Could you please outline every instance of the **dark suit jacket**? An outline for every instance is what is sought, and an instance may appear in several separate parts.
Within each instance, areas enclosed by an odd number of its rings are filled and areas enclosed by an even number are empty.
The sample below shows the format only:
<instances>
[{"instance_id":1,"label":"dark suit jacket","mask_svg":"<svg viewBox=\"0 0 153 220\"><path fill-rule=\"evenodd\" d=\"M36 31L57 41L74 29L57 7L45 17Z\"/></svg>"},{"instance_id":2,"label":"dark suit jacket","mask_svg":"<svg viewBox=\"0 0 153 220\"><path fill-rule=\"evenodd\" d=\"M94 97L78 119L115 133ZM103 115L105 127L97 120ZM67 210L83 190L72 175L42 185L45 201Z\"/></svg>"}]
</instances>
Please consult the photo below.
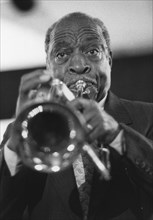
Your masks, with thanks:
<instances>
[{"instance_id":1,"label":"dark suit jacket","mask_svg":"<svg viewBox=\"0 0 153 220\"><path fill-rule=\"evenodd\" d=\"M110 181L105 181L100 179L99 173L95 168L93 179L89 209L89 215L88 220L152 220L153 218L152 212L153 200L153 194L152 190L153 182L153 148L151 140L153 137L153 105L145 103L121 100L110 92L104 109L115 118L120 124L124 131L125 142L127 150L125 156L120 156L115 150L111 149L110 157L111 161L111 173L112 177ZM78 192L72 167L70 167L65 171L54 174L45 174L34 171L24 166L21 169L14 177L11 177L3 158L3 149L1 153L0 190L0 220L21 220L24 211L27 206L26 210L29 214L29 219L34 220L82 220L82 212Z\"/></svg>"}]
</instances>

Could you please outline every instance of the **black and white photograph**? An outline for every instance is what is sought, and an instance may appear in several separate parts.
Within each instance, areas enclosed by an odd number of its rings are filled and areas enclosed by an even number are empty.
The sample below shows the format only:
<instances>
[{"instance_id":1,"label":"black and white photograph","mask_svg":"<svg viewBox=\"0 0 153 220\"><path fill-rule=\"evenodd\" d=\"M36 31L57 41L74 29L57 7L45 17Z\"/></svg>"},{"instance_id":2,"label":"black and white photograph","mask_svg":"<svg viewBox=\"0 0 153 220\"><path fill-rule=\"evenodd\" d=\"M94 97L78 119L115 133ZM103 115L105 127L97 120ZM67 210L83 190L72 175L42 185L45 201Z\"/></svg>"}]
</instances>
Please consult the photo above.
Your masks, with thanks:
<instances>
[{"instance_id":1,"label":"black and white photograph","mask_svg":"<svg viewBox=\"0 0 153 220\"><path fill-rule=\"evenodd\" d=\"M55 1L49 0L0 0L0 6L0 112L0 220L153 220L153 0L88 0Z\"/></svg>"}]
</instances>

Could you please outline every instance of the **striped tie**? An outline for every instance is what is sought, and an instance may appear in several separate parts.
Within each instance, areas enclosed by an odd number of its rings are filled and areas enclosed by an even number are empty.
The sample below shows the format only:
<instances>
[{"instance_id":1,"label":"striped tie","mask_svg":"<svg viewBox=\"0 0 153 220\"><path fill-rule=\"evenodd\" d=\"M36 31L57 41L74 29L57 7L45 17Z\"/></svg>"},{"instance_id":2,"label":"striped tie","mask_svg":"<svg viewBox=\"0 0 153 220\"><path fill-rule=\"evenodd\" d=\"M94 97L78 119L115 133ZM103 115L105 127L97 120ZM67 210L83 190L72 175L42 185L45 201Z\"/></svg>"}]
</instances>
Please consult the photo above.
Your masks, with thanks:
<instances>
[{"instance_id":1,"label":"striped tie","mask_svg":"<svg viewBox=\"0 0 153 220\"><path fill-rule=\"evenodd\" d=\"M92 182L93 171L94 165L91 159L86 152L82 152L77 159L73 164L74 171L78 188L79 192L80 200L83 212L83 216L84 216L83 220L87 220L88 210L89 205L91 188Z\"/></svg>"}]
</instances>

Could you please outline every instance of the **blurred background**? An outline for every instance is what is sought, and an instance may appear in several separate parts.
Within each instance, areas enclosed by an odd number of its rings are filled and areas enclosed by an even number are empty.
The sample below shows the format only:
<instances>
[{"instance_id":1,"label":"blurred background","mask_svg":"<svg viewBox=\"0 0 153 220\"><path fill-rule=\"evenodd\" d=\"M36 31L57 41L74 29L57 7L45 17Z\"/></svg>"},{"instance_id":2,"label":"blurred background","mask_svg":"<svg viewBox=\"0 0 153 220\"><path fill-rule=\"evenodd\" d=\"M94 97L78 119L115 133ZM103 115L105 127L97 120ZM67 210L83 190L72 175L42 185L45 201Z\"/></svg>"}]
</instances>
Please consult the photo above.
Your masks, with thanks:
<instances>
[{"instance_id":1,"label":"blurred background","mask_svg":"<svg viewBox=\"0 0 153 220\"><path fill-rule=\"evenodd\" d=\"M20 79L22 75L39 68L45 68L45 62L44 41L46 30L51 24L64 15L71 12L80 11L99 18L104 22L108 29L110 34L113 53L112 86L111 88L114 93L123 98L148 102L153 102L153 65L152 61L153 49L153 4L152 0L146 0L142 1L136 0L125 0L119 1L115 0L103 1L76 1L28 0L1 0L0 5L1 10L0 41L1 50L0 63L0 141L7 124L11 121L14 116L16 101Z\"/></svg>"}]
</instances>

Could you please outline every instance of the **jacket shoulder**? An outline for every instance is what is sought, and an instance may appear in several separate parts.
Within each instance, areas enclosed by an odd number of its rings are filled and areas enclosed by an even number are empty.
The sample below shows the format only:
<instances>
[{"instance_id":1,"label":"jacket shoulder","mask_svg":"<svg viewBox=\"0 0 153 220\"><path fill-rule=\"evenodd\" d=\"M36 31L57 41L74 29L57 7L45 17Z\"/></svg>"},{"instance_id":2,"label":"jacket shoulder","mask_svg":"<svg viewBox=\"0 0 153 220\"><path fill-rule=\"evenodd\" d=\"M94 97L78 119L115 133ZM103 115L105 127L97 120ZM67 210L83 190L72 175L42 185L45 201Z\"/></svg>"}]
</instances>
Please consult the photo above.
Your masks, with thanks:
<instances>
[{"instance_id":1,"label":"jacket shoulder","mask_svg":"<svg viewBox=\"0 0 153 220\"><path fill-rule=\"evenodd\" d=\"M121 102L127 110L129 112L134 114L139 113L143 113L148 115L148 116L152 115L153 117L153 103L144 102L140 101L133 101L124 99L120 99Z\"/></svg>"},{"instance_id":2,"label":"jacket shoulder","mask_svg":"<svg viewBox=\"0 0 153 220\"><path fill-rule=\"evenodd\" d=\"M144 102L140 101L133 101L122 99L120 99L121 102L124 107L130 116L134 124L134 127L139 128L141 133L148 133L149 136L151 135L149 133L152 133L153 127L153 103Z\"/></svg>"}]
</instances>

